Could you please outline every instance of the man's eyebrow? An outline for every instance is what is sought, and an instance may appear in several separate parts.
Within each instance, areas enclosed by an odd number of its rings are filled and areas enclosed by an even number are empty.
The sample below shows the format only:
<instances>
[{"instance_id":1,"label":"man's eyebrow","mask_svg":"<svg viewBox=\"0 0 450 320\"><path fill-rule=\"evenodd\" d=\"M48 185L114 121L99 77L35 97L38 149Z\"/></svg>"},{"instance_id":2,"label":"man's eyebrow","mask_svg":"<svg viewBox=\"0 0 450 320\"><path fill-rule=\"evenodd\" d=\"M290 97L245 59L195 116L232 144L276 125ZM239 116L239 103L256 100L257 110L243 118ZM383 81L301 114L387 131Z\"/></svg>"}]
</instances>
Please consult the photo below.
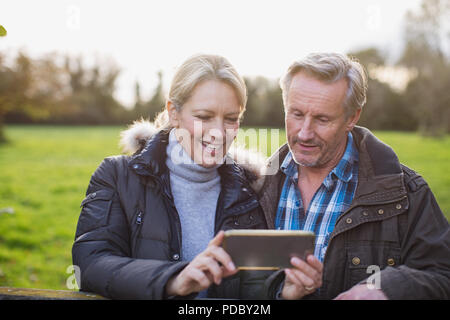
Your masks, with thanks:
<instances>
[{"instance_id":1,"label":"man's eyebrow","mask_svg":"<svg viewBox=\"0 0 450 320\"><path fill-rule=\"evenodd\" d=\"M316 118L322 118L322 117L326 118L330 118L332 116L325 114L317 114L313 116Z\"/></svg>"}]
</instances>

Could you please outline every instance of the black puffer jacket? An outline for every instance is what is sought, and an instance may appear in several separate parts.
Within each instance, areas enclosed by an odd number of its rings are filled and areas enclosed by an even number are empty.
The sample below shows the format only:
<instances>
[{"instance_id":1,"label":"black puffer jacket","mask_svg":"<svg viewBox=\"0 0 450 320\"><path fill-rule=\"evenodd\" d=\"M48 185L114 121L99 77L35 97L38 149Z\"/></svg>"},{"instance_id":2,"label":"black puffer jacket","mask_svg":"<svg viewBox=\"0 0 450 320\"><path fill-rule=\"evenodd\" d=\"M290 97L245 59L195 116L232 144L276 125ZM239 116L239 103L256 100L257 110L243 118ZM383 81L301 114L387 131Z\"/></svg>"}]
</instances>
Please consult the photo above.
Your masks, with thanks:
<instances>
[{"instance_id":1,"label":"black puffer jacket","mask_svg":"<svg viewBox=\"0 0 450 320\"><path fill-rule=\"evenodd\" d=\"M169 279L184 268L189 263L180 257L181 245L181 226L171 193L169 183L169 173L165 164L168 131L161 131L148 140L143 149L131 156L118 156L106 158L92 176L82 207L72 251L74 265L80 266L81 278L80 290L94 292L113 299L165 299L165 285ZM234 163L222 165L218 170L221 178L221 191L218 201L215 224L215 231L231 229L266 229L264 216L258 202L257 197L249 183L256 178L254 174ZM214 285L208 290L211 297L226 298L262 298L261 284L267 273L239 271L235 276L224 279L219 287Z\"/></svg>"}]
</instances>

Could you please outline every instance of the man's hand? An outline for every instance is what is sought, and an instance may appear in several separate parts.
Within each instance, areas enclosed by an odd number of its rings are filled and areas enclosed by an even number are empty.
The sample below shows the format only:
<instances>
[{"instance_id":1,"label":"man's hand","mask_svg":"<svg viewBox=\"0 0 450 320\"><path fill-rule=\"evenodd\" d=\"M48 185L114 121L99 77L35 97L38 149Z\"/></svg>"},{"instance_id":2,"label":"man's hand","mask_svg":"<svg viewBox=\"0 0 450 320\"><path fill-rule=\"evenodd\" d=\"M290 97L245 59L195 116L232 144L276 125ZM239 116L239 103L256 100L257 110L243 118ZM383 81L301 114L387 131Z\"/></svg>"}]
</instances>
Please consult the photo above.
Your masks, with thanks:
<instances>
[{"instance_id":1,"label":"man's hand","mask_svg":"<svg viewBox=\"0 0 450 320\"><path fill-rule=\"evenodd\" d=\"M322 285L322 277L323 265L314 255L308 255L306 261L300 259L295 257L291 259L292 268L285 269L286 277L281 296L284 299L292 300L301 298L306 295L310 294Z\"/></svg>"},{"instance_id":2,"label":"man's hand","mask_svg":"<svg viewBox=\"0 0 450 320\"><path fill-rule=\"evenodd\" d=\"M350 289L338 295L334 300L388 300L387 296L384 294L382 290L378 289L373 289L369 288L366 284L359 284L354 286Z\"/></svg>"},{"instance_id":3,"label":"man's hand","mask_svg":"<svg viewBox=\"0 0 450 320\"><path fill-rule=\"evenodd\" d=\"M172 296L176 295L180 296L184 296L194 292L198 292L208 288L213 282L218 285L221 283L222 279L238 272L238 269L234 265L230 257L222 247L220 247L224 238L224 232L220 231L215 238L211 240L207 248L193 259L178 275L171 278L166 285L166 291L167 295Z\"/></svg>"}]
</instances>

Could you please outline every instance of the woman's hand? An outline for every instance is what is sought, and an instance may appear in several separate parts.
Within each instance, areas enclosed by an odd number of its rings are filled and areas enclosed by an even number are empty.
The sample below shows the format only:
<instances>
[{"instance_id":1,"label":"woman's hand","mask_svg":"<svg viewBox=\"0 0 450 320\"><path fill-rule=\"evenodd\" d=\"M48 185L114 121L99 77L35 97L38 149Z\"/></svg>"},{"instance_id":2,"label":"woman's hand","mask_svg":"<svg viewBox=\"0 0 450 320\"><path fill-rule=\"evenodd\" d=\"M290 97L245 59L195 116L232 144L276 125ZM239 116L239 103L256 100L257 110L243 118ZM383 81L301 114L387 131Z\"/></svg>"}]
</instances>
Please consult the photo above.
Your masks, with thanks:
<instances>
[{"instance_id":1,"label":"woman's hand","mask_svg":"<svg viewBox=\"0 0 450 320\"><path fill-rule=\"evenodd\" d=\"M221 246L224 238L224 232L220 231L215 238L211 240L207 248L199 254L176 276L171 278L166 285L166 293L170 296L176 295L180 296L184 296L192 293L201 291L208 288L213 282L218 285L221 283L222 279L238 272L238 270L234 265L230 257Z\"/></svg>"},{"instance_id":2,"label":"woman's hand","mask_svg":"<svg viewBox=\"0 0 450 320\"><path fill-rule=\"evenodd\" d=\"M323 265L314 255L308 255L306 261L300 259L295 257L290 260L294 268L285 269L286 277L282 292L282 299L299 299L306 295L310 294L322 285L322 277Z\"/></svg>"}]
</instances>

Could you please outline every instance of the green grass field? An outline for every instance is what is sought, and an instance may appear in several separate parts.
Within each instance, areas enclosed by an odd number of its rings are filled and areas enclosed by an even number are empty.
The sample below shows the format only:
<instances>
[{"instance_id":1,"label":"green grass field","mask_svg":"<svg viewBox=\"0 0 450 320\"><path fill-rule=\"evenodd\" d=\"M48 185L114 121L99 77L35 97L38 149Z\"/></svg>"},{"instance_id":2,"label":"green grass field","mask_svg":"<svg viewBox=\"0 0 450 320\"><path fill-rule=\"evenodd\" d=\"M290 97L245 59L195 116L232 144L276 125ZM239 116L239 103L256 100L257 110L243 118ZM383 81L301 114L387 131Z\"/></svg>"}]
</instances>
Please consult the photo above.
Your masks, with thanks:
<instances>
[{"instance_id":1,"label":"green grass field","mask_svg":"<svg viewBox=\"0 0 450 320\"><path fill-rule=\"evenodd\" d=\"M80 210L79 206L83 198L91 175L104 157L119 153L118 136L123 127L69 127L47 126L7 126L5 132L11 143L0 146L0 210L11 207L14 213L0 212L0 286L28 287L54 289L66 289L66 281L69 275L66 271L71 264L71 249L78 217ZM393 147L402 162L420 172L429 183L446 217L450 219L450 139L450 135L440 140L422 137L416 134L392 132L376 132L378 137ZM280 142L285 142L284 132L280 131Z\"/></svg>"}]
</instances>

